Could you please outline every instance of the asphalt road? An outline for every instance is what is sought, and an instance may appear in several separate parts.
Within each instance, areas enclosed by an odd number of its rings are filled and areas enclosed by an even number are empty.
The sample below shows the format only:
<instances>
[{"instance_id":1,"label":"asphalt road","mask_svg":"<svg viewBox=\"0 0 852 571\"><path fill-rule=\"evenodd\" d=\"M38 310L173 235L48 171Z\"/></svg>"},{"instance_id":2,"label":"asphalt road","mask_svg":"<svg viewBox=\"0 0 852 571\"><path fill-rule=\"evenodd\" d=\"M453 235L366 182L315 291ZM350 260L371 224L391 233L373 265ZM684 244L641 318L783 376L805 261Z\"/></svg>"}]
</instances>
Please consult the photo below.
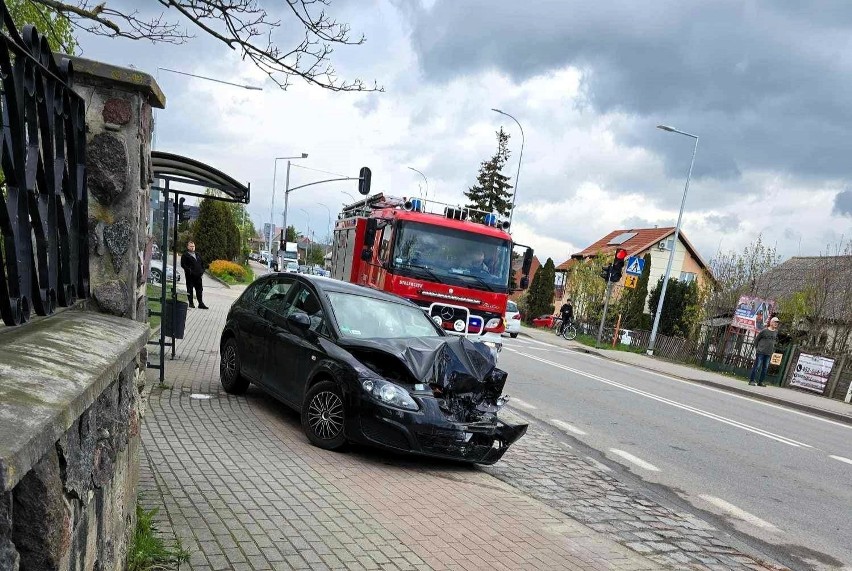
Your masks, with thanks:
<instances>
[{"instance_id":1,"label":"asphalt road","mask_svg":"<svg viewBox=\"0 0 852 571\"><path fill-rule=\"evenodd\" d=\"M852 568L852 426L606 360L602 358L522 338L506 339L499 365L510 373L505 392L513 397L510 405L543 421L601 453L610 461L623 465L646 482L662 486L696 508L720 516L740 532L777 546L776 551L791 553L818 568Z\"/></svg>"}]
</instances>

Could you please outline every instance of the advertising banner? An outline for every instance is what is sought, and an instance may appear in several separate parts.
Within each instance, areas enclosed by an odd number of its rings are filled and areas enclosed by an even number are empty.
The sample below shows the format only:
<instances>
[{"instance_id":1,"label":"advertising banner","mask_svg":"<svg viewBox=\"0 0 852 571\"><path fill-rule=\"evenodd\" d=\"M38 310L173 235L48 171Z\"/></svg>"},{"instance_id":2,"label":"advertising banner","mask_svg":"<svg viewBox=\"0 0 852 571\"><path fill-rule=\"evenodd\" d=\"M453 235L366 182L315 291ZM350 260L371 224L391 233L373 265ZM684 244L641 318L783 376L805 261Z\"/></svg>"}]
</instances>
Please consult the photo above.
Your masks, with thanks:
<instances>
[{"instance_id":1,"label":"advertising banner","mask_svg":"<svg viewBox=\"0 0 852 571\"><path fill-rule=\"evenodd\" d=\"M822 394L825 390L827 384L834 364L834 359L803 353L801 353L791 378L790 385Z\"/></svg>"},{"instance_id":2,"label":"advertising banner","mask_svg":"<svg viewBox=\"0 0 852 571\"><path fill-rule=\"evenodd\" d=\"M771 316L776 310L776 305L774 300L767 300L750 296L741 296L738 302L732 322L732 326L749 330L756 334L763 329L767 327Z\"/></svg>"}]
</instances>

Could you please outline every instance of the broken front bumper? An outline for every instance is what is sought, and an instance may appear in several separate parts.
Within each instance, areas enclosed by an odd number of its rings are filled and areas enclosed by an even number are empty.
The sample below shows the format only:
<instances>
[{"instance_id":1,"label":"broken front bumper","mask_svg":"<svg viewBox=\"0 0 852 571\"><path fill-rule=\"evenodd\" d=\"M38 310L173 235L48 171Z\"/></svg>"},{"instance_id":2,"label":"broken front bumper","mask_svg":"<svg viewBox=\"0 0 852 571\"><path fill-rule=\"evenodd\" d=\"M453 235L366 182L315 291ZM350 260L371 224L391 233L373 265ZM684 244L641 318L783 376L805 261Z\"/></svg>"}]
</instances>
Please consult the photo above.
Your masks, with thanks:
<instances>
[{"instance_id":1,"label":"broken front bumper","mask_svg":"<svg viewBox=\"0 0 852 571\"><path fill-rule=\"evenodd\" d=\"M372 445L404 452L484 464L492 464L498 461L512 444L527 432L528 424L512 425L499 420L474 422L454 422L448 419L445 413L440 409L438 400L431 396L414 395L421 409L417 411L405 411L363 398L355 405L348 429L350 439Z\"/></svg>"}]
</instances>

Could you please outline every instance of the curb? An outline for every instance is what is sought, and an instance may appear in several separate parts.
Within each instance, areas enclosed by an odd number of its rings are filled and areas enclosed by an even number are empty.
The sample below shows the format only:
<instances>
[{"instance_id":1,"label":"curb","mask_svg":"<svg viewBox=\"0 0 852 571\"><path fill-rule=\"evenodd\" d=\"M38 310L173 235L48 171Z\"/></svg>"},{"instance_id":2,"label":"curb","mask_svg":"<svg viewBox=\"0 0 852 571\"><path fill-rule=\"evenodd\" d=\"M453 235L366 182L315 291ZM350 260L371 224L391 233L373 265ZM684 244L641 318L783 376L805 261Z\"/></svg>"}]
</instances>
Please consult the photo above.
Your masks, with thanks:
<instances>
[{"instance_id":1,"label":"curb","mask_svg":"<svg viewBox=\"0 0 852 571\"><path fill-rule=\"evenodd\" d=\"M211 273L209 271L205 270L205 274L212 279L217 282L229 289L231 289L231 286Z\"/></svg>"},{"instance_id":2,"label":"curb","mask_svg":"<svg viewBox=\"0 0 852 571\"><path fill-rule=\"evenodd\" d=\"M641 369L696 384L711 386L717 389L786 407L829 419L846 424L852 425L852 416L834 412L787 400L763 393L712 381L687 377L649 367L631 363L626 363L594 349L583 346L569 346L568 349L575 351L593 355L612 361L631 365ZM522 332L521 334L533 339L540 340L526 333ZM556 347L560 346L552 343L547 343Z\"/></svg>"}]
</instances>

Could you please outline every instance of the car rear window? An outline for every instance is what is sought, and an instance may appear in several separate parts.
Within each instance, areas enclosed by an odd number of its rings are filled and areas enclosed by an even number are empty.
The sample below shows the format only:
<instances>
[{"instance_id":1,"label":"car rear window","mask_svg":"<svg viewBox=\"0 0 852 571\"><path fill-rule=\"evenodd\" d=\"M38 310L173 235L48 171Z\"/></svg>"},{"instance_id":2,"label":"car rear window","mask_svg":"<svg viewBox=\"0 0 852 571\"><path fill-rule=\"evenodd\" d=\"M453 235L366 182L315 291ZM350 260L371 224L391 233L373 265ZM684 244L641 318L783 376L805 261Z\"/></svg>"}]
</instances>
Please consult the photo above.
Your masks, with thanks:
<instances>
[{"instance_id":1,"label":"car rear window","mask_svg":"<svg viewBox=\"0 0 852 571\"><path fill-rule=\"evenodd\" d=\"M517 312L518 308L516 303L512 301L508 301L507 304L507 312Z\"/></svg>"}]
</instances>

